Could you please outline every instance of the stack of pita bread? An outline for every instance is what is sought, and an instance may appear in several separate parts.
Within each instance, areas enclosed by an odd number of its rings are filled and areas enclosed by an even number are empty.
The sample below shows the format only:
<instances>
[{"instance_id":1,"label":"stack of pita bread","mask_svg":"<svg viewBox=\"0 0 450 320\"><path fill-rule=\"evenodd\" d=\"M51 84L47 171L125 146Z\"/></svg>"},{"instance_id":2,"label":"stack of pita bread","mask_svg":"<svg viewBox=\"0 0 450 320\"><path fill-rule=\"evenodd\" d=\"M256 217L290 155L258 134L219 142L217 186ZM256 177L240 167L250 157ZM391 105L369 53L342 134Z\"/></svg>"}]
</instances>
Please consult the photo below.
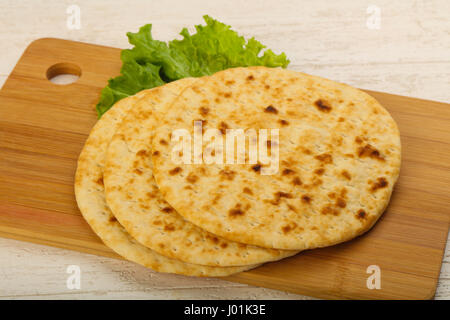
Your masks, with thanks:
<instances>
[{"instance_id":1,"label":"stack of pita bread","mask_svg":"<svg viewBox=\"0 0 450 320\"><path fill-rule=\"evenodd\" d=\"M125 258L157 271L195 276L225 276L254 268L264 263L292 256L303 250L328 246L352 239L371 228L386 208L399 173L401 158L399 131L392 117L374 98L355 88L325 79L279 68L250 67L229 69L204 78L186 78L144 91L119 101L94 126L79 157L75 183L76 198L81 212L94 231L106 245ZM244 162L214 161L176 161L173 156L174 144L173 133L181 129L193 136L198 120L202 123L202 130L215 129L216 135L203 139L202 152L212 152L211 145L218 139L225 141L231 129L278 130L277 141L258 141L278 153L276 170L270 174L263 174L267 163L248 161L249 153L244 154ZM214 156L226 158L226 148Z\"/></svg>"}]
</instances>

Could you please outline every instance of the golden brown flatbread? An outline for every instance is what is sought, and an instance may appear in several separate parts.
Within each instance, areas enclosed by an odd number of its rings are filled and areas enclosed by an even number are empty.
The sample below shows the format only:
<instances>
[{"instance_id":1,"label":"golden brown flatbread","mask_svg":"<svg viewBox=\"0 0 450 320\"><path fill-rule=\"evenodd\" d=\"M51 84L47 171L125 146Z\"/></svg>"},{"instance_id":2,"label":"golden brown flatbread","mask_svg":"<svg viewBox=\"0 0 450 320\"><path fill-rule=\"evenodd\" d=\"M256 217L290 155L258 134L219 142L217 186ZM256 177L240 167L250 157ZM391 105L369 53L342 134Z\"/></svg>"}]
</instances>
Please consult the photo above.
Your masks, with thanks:
<instances>
[{"instance_id":1,"label":"golden brown flatbread","mask_svg":"<svg viewBox=\"0 0 450 320\"><path fill-rule=\"evenodd\" d=\"M158 188L154 179L151 163L152 152L151 147L151 136L154 129L158 124L157 114L170 110L170 105L183 89L192 84L195 80L184 80L171 83L154 89L139 100L123 119L109 145L106 160L104 179L106 198L107 203L113 214L130 235L143 245L165 256L191 263L213 266L239 266L255 264L271 261L294 255L298 251L269 249L230 241L210 233L187 221L174 210L164 199Z\"/></svg>"},{"instance_id":2,"label":"golden brown flatbread","mask_svg":"<svg viewBox=\"0 0 450 320\"><path fill-rule=\"evenodd\" d=\"M152 145L153 174L166 201L181 215L201 228L230 240L270 248L301 250L331 245L354 238L371 228L386 208L399 173L401 158L400 136L396 123L389 114L373 97L353 87L322 78L288 70L259 67L227 69L198 82L183 92L163 116L154 134ZM171 138L174 130L185 129L193 136L193 123L197 120L203 121L203 130L214 128L220 130L225 141L228 129L279 130L279 141L264 140L258 143L259 151L265 145L266 149L278 151L279 159L276 173L267 175L262 170L270 171L270 161L251 163L248 151L243 164L205 164L187 164L174 161L172 153L175 143ZM203 142L203 152L212 152L208 146L211 141Z\"/></svg>"}]
</instances>

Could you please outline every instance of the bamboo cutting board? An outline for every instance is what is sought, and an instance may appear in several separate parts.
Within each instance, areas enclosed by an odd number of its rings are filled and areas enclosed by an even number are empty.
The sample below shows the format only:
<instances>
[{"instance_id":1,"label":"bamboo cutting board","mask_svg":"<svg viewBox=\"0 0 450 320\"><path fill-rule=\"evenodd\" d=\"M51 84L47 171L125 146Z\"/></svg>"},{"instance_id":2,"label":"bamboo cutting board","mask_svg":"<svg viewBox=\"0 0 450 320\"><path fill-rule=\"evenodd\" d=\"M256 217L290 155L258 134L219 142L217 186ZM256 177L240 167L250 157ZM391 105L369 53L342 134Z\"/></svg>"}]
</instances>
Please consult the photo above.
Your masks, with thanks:
<instances>
[{"instance_id":1,"label":"bamboo cutting board","mask_svg":"<svg viewBox=\"0 0 450 320\"><path fill-rule=\"evenodd\" d=\"M121 66L119 49L63 40L46 38L37 40L30 44L0 91L0 236L39 243L117 258L119 257L103 244L83 219L76 205L73 189L73 180L78 155L96 118L94 107L107 80L118 74ZM400 299L422 299L434 297L450 222L450 105L376 92L369 92L387 108L399 125L403 149L401 174L389 207L375 227L368 233L352 241L333 247L308 251L280 262L270 263L251 271L238 274L227 278L229 280L323 298ZM381 289L367 289L367 268L374 265L380 268ZM81 74L78 81L69 85L55 85L46 78L61 73Z\"/></svg>"}]
</instances>

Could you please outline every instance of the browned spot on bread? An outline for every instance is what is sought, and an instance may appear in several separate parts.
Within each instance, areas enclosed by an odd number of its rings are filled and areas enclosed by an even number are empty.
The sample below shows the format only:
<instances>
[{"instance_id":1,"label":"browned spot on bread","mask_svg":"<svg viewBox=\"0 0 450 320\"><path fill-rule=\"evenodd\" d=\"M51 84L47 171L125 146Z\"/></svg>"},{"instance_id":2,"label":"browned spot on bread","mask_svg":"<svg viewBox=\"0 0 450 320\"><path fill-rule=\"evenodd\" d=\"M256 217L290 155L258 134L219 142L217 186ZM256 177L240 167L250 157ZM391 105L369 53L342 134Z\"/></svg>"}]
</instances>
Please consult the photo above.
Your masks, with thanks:
<instances>
[{"instance_id":1,"label":"browned spot on bread","mask_svg":"<svg viewBox=\"0 0 450 320\"><path fill-rule=\"evenodd\" d=\"M316 159L326 164L328 164L332 163L332 156L330 154L324 153L325 154L316 155L315 158Z\"/></svg>"},{"instance_id":2,"label":"browned spot on bread","mask_svg":"<svg viewBox=\"0 0 450 320\"><path fill-rule=\"evenodd\" d=\"M292 194L284 192L279 191L274 194L274 199L269 202L274 205L279 205L282 198L286 198L290 199L292 198Z\"/></svg>"},{"instance_id":3,"label":"browned spot on bread","mask_svg":"<svg viewBox=\"0 0 450 320\"><path fill-rule=\"evenodd\" d=\"M161 145L168 145L168 142L166 140L162 139L159 141Z\"/></svg>"},{"instance_id":4,"label":"browned spot on bread","mask_svg":"<svg viewBox=\"0 0 450 320\"><path fill-rule=\"evenodd\" d=\"M318 109L323 112L327 112L326 113L330 112L332 108L331 107L328 102L324 101L326 100L319 99L315 101L315 104Z\"/></svg>"},{"instance_id":5,"label":"browned spot on bread","mask_svg":"<svg viewBox=\"0 0 450 320\"><path fill-rule=\"evenodd\" d=\"M169 207L165 207L160 210L166 213L169 213L174 211L173 208Z\"/></svg>"},{"instance_id":6,"label":"browned spot on bread","mask_svg":"<svg viewBox=\"0 0 450 320\"><path fill-rule=\"evenodd\" d=\"M264 86L266 90L270 89L270 85L267 84Z\"/></svg>"},{"instance_id":7,"label":"browned spot on bread","mask_svg":"<svg viewBox=\"0 0 450 320\"><path fill-rule=\"evenodd\" d=\"M343 138L340 136L335 136L337 137L333 137L333 143L338 146L341 146L343 142ZM332 145L328 145L331 147L332 147Z\"/></svg>"},{"instance_id":8,"label":"browned spot on bread","mask_svg":"<svg viewBox=\"0 0 450 320\"><path fill-rule=\"evenodd\" d=\"M236 204L234 208L230 209L228 212L229 217L235 217L244 215L246 213L242 210L241 206L242 208L241 204Z\"/></svg>"},{"instance_id":9,"label":"browned spot on bread","mask_svg":"<svg viewBox=\"0 0 450 320\"><path fill-rule=\"evenodd\" d=\"M228 92L224 94L225 99L226 98L230 98L232 96L231 92Z\"/></svg>"},{"instance_id":10,"label":"browned spot on bread","mask_svg":"<svg viewBox=\"0 0 450 320\"><path fill-rule=\"evenodd\" d=\"M301 199L303 203L305 203L309 204L310 203L312 199L311 196L307 195L302 195Z\"/></svg>"},{"instance_id":11,"label":"browned spot on bread","mask_svg":"<svg viewBox=\"0 0 450 320\"><path fill-rule=\"evenodd\" d=\"M381 155L379 151L371 145L370 144L366 144L364 147L359 147L357 152L358 156L362 158L364 157L368 157L376 159L381 161L385 161L385 160Z\"/></svg>"},{"instance_id":12,"label":"browned spot on bread","mask_svg":"<svg viewBox=\"0 0 450 320\"><path fill-rule=\"evenodd\" d=\"M256 164L252 166L252 170L256 172L260 172L261 166L260 164Z\"/></svg>"},{"instance_id":13,"label":"browned spot on bread","mask_svg":"<svg viewBox=\"0 0 450 320\"><path fill-rule=\"evenodd\" d=\"M329 194L328 192L328 197L332 199L336 198L336 193L334 192L330 192Z\"/></svg>"},{"instance_id":14,"label":"browned spot on bread","mask_svg":"<svg viewBox=\"0 0 450 320\"><path fill-rule=\"evenodd\" d=\"M342 176L348 180L351 180L351 176L349 172L345 170L341 170L343 171L341 172Z\"/></svg>"},{"instance_id":15,"label":"browned spot on bread","mask_svg":"<svg viewBox=\"0 0 450 320\"><path fill-rule=\"evenodd\" d=\"M379 177L376 182L374 182L371 188L371 191L376 191L377 189L384 188L388 186L388 181L383 177Z\"/></svg>"},{"instance_id":16,"label":"browned spot on bread","mask_svg":"<svg viewBox=\"0 0 450 320\"><path fill-rule=\"evenodd\" d=\"M339 197L336 201L336 206L340 207L341 208L345 208L346 206L346 201L344 199L340 198Z\"/></svg>"},{"instance_id":17,"label":"browned spot on bread","mask_svg":"<svg viewBox=\"0 0 450 320\"><path fill-rule=\"evenodd\" d=\"M213 205L216 205L220 199L221 199L222 195L221 193L217 193L213 199L212 202Z\"/></svg>"},{"instance_id":18,"label":"browned spot on bread","mask_svg":"<svg viewBox=\"0 0 450 320\"><path fill-rule=\"evenodd\" d=\"M144 173L139 169L137 167L134 171L136 174L141 175Z\"/></svg>"},{"instance_id":19,"label":"browned spot on bread","mask_svg":"<svg viewBox=\"0 0 450 320\"><path fill-rule=\"evenodd\" d=\"M156 225L161 225L162 223L162 221L160 220L157 220L153 221L153 224Z\"/></svg>"},{"instance_id":20,"label":"browned spot on bread","mask_svg":"<svg viewBox=\"0 0 450 320\"><path fill-rule=\"evenodd\" d=\"M307 148L302 148L302 152L305 154L310 155L312 154L311 150Z\"/></svg>"},{"instance_id":21,"label":"browned spot on bread","mask_svg":"<svg viewBox=\"0 0 450 320\"><path fill-rule=\"evenodd\" d=\"M140 208L145 210L149 210L151 208L147 205L143 204L139 204L139 206Z\"/></svg>"},{"instance_id":22,"label":"browned spot on bread","mask_svg":"<svg viewBox=\"0 0 450 320\"><path fill-rule=\"evenodd\" d=\"M148 156L148 154L146 150L142 149L143 150L140 150L135 154L140 157L144 157Z\"/></svg>"},{"instance_id":23,"label":"browned spot on bread","mask_svg":"<svg viewBox=\"0 0 450 320\"><path fill-rule=\"evenodd\" d=\"M297 116L297 113L293 110L287 110L287 114L290 116L295 117Z\"/></svg>"},{"instance_id":24,"label":"browned spot on bread","mask_svg":"<svg viewBox=\"0 0 450 320\"><path fill-rule=\"evenodd\" d=\"M170 175L174 175L179 173L183 170L182 169L181 167L176 167L171 170L169 172Z\"/></svg>"},{"instance_id":25,"label":"browned spot on bread","mask_svg":"<svg viewBox=\"0 0 450 320\"><path fill-rule=\"evenodd\" d=\"M216 103L220 103L220 101L221 101L219 97L216 97L215 100Z\"/></svg>"},{"instance_id":26,"label":"browned spot on bread","mask_svg":"<svg viewBox=\"0 0 450 320\"><path fill-rule=\"evenodd\" d=\"M221 181L222 179L231 180L229 181L233 180L236 174L236 172L231 170L228 170L224 169L226 170L222 170L218 173L221 175Z\"/></svg>"},{"instance_id":27,"label":"browned spot on bread","mask_svg":"<svg viewBox=\"0 0 450 320\"><path fill-rule=\"evenodd\" d=\"M160 154L161 153L157 150L153 152L152 155L155 156L159 156Z\"/></svg>"},{"instance_id":28,"label":"browned spot on bread","mask_svg":"<svg viewBox=\"0 0 450 320\"><path fill-rule=\"evenodd\" d=\"M282 175L291 175L295 173L295 171L291 169L287 168L282 171Z\"/></svg>"},{"instance_id":29,"label":"browned spot on bread","mask_svg":"<svg viewBox=\"0 0 450 320\"><path fill-rule=\"evenodd\" d=\"M276 198L292 198L292 195L289 193L278 191L280 192L276 192L275 195Z\"/></svg>"},{"instance_id":30,"label":"browned spot on bread","mask_svg":"<svg viewBox=\"0 0 450 320\"><path fill-rule=\"evenodd\" d=\"M288 209L296 213L297 213L297 210L293 205L287 204Z\"/></svg>"},{"instance_id":31,"label":"browned spot on bread","mask_svg":"<svg viewBox=\"0 0 450 320\"><path fill-rule=\"evenodd\" d=\"M323 168L319 168L315 170L314 169L314 173L318 175L323 175L325 171L325 169Z\"/></svg>"},{"instance_id":32,"label":"browned spot on bread","mask_svg":"<svg viewBox=\"0 0 450 320\"><path fill-rule=\"evenodd\" d=\"M285 226L283 226L282 229L283 233L286 234L290 231L291 231L291 226L287 225Z\"/></svg>"},{"instance_id":33,"label":"browned spot on bread","mask_svg":"<svg viewBox=\"0 0 450 320\"><path fill-rule=\"evenodd\" d=\"M360 144L364 141L358 136L355 138L355 142L359 144Z\"/></svg>"},{"instance_id":34,"label":"browned spot on bread","mask_svg":"<svg viewBox=\"0 0 450 320\"><path fill-rule=\"evenodd\" d=\"M246 79L247 81L251 81L255 79L256 78L252 75L249 75Z\"/></svg>"},{"instance_id":35,"label":"browned spot on bread","mask_svg":"<svg viewBox=\"0 0 450 320\"><path fill-rule=\"evenodd\" d=\"M292 181L292 184L295 185L302 185L302 182L300 178L298 177L294 177Z\"/></svg>"},{"instance_id":36,"label":"browned spot on bread","mask_svg":"<svg viewBox=\"0 0 450 320\"><path fill-rule=\"evenodd\" d=\"M161 248L164 248L166 246L162 243L160 243L157 245Z\"/></svg>"},{"instance_id":37,"label":"browned spot on bread","mask_svg":"<svg viewBox=\"0 0 450 320\"><path fill-rule=\"evenodd\" d=\"M251 189L247 187L244 187L243 190L244 193L251 195L253 195L253 193Z\"/></svg>"},{"instance_id":38,"label":"browned spot on bread","mask_svg":"<svg viewBox=\"0 0 450 320\"><path fill-rule=\"evenodd\" d=\"M354 158L354 155L352 154L346 153L348 154L344 154L345 156L350 158Z\"/></svg>"},{"instance_id":39,"label":"browned spot on bread","mask_svg":"<svg viewBox=\"0 0 450 320\"><path fill-rule=\"evenodd\" d=\"M218 244L220 242L218 237L208 233L205 236L205 238L211 241L215 244Z\"/></svg>"},{"instance_id":40,"label":"browned spot on bread","mask_svg":"<svg viewBox=\"0 0 450 320\"><path fill-rule=\"evenodd\" d=\"M286 126L290 124L289 123L287 120L281 119L278 121L282 126Z\"/></svg>"},{"instance_id":41,"label":"browned spot on bread","mask_svg":"<svg viewBox=\"0 0 450 320\"><path fill-rule=\"evenodd\" d=\"M202 116L206 116L209 112L210 111L209 108L205 107L201 107L199 108L199 112Z\"/></svg>"},{"instance_id":42,"label":"browned spot on bread","mask_svg":"<svg viewBox=\"0 0 450 320\"><path fill-rule=\"evenodd\" d=\"M95 182L96 183L99 185L103 186L104 184L103 177L98 178Z\"/></svg>"},{"instance_id":43,"label":"browned spot on bread","mask_svg":"<svg viewBox=\"0 0 450 320\"><path fill-rule=\"evenodd\" d=\"M109 222L113 223L117 221L116 217L111 215L109 218Z\"/></svg>"},{"instance_id":44,"label":"browned spot on bread","mask_svg":"<svg viewBox=\"0 0 450 320\"><path fill-rule=\"evenodd\" d=\"M338 122L343 122L346 120L342 117L339 117L338 120Z\"/></svg>"},{"instance_id":45,"label":"browned spot on bread","mask_svg":"<svg viewBox=\"0 0 450 320\"><path fill-rule=\"evenodd\" d=\"M322 180L315 177L314 176L313 182L312 180L311 186L316 187L322 184L323 182Z\"/></svg>"},{"instance_id":46,"label":"browned spot on bread","mask_svg":"<svg viewBox=\"0 0 450 320\"><path fill-rule=\"evenodd\" d=\"M226 128L227 129L229 128L227 124L226 123L222 121L221 123L220 121L219 128L219 129L223 136L226 132Z\"/></svg>"},{"instance_id":47,"label":"browned spot on bread","mask_svg":"<svg viewBox=\"0 0 450 320\"><path fill-rule=\"evenodd\" d=\"M198 176L194 174L191 172L186 178L186 179L189 183L193 184L198 180Z\"/></svg>"},{"instance_id":48,"label":"browned spot on bread","mask_svg":"<svg viewBox=\"0 0 450 320\"><path fill-rule=\"evenodd\" d=\"M147 192L146 195L148 199L150 199L155 198L155 195L151 192Z\"/></svg>"},{"instance_id":49,"label":"browned spot on bread","mask_svg":"<svg viewBox=\"0 0 450 320\"><path fill-rule=\"evenodd\" d=\"M224 249L227 248L228 244L229 243L223 242L220 244L220 247Z\"/></svg>"},{"instance_id":50,"label":"browned spot on bread","mask_svg":"<svg viewBox=\"0 0 450 320\"><path fill-rule=\"evenodd\" d=\"M271 105L267 106L264 110L264 112L268 113L277 114L278 114L278 110L274 107Z\"/></svg>"},{"instance_id":51,"label":"browned spot on bread","mask_svg":"<svg viewBox=\"0 0 450 320\"><path fill-rule=\"evenodd\" d=\"M286 234L293 230L297 227L297 225L294 221L292 224L283 226L281 229L282 230L284 234Z\"/></svg>"},{"instance_id":52,"label":"browned spot on bread","mask_svg":"<svg viewBox=\"0 0 450 320\"><path fill-rule=\"evenodd\" d=\"M321 209L321 214L326 215L327 215L331 214L336 216L339 215L339 211L334 208L331 206L326 206Z\"/></svg>"},{"instance_id":53,"label":"browned spot on bread","mask_svg":"<svg viewBox=\"0 0 450 320\"><path fill-rule=\"evenodd\" d=\"M225 83L227 86L232 85L236 82L233 80L227 80Z\"/></svg>"},{"instance_id":54,"label":"browned spot on bread","mask_svg":"<svg viewBox=\"0 0 450 320\"><path fill-rule=\"evenodd\" d=\"M164 231L173 231L175 230L175 226L171 223L172 224L168 224L164 226Z\"/></svg>"},{"instance_id":55,"label":"browned spot on bread","mask_svg":"<svg viewBox=\"0 0 450 320\"><path fill-rule=\"evenodd\" d=\"M356 215L356 218L361 220L365 219L367 214L366 213L363 209L362 209L358 210L358 211Z\"/></svg>"}]
</instances>

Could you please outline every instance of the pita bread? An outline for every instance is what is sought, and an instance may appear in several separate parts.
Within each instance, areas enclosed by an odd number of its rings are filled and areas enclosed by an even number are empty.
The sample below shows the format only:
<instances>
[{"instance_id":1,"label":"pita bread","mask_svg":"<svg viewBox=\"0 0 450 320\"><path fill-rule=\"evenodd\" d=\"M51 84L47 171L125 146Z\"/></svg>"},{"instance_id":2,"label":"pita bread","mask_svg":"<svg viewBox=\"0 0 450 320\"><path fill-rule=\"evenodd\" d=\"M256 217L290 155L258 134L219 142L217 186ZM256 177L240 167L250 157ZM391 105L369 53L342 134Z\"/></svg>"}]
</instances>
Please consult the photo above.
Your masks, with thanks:
<instances>
[{"instance_id":1,"label":"pita bread","mask_svg":"<svg viewBox=\"0 0 450 320\"><path fill-rule=\"evenodd\" d=\"M164 200L154 180L151 163L151 136L154 129L158 124L157 114L164 112L183 89L192 84L193 80L184 80L170 83L164 86L154 89L139 100L123 119L108 147L104 177L106 201L113 214L130 235L143 245L165 256L191 263L213 266L240 266L278 260L285 257L294 255L298 251L293 251L269 249L243 244L227 240L205 231L193 224L185 220Z\"/></svg>"},{"instance_id":2,"label":"pita bread","mask_svg":"<svg viewBox=\"0 0 450 320\"><path fill-rule=\"evenodd\" d=\"M117 253L127 259L160 272L174 273L192 276L225 276L250 269L257 266L231 267L224 268L196 265L183 262L163 256L141 245L128 234L111 213L105 202L103 179L104 158L109 141L113 135L116 127L120 122L123 116L141 96L147 92L143 92L134 96L123 99L114 105L96 124L92 130L80 155L75 180L75 193L78 205L83 216L95 232L105 244Z\"/></svg>"},{"instance_id":3,"label":"pita bread","mask_svg":"<svg viewBox=\"0 0 450 320\"><path fill-rule=\"evenodd\" d=\"M270 248L301 250L332 245L354 238L371 228L386 208L399 173L401 161L401 148L398 128L391 116L373 97L353 87L322 78L288 70L259 67L227 69L196 83L181 94L162 118L153 138L153 172L157 183L165 199L178 213L201 228L230 240ZM177 129L185 129L193 136L193 122L199 118L205 122L203 129L218 128L227 136L227 129L279 129L279 163L275 174L263 176L262 171L269 166L263 163L246 164L178 164L172 158L171 152L175 145L170 136ZM265 144L269 150L273 143L268 140L259 144L260 149Z\"/></svg>"}]
</instances>

